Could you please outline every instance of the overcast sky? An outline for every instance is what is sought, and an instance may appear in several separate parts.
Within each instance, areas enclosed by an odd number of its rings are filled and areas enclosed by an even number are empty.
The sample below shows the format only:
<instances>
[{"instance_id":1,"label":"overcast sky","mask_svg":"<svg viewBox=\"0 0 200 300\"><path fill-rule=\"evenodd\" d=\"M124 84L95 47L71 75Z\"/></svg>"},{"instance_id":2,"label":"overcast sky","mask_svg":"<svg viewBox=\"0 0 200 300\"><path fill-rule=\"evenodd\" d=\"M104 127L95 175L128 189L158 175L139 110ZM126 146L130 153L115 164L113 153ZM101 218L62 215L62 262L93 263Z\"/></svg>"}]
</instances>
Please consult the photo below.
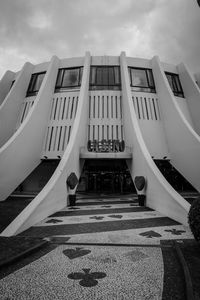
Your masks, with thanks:
<instances>
[{"instance_id":1,"label":"overcast sky","mask_svg":"<svg viewBox=\"0 0 200 300\"><path fill-rule=\"evenodd\" d=\"M0 0L0 79L6 70L19 71L25 62L29 61L34 64L49 61L52 55L56 55L61 58L76 56L83 56L88 49L92 55L119 55L121 51L125 51L128 56L148 58L158 55L162 61L177 64L182 61L186 63L192 72L200 71L200 8L195 0Z\"/></svg>"}]
</instances>

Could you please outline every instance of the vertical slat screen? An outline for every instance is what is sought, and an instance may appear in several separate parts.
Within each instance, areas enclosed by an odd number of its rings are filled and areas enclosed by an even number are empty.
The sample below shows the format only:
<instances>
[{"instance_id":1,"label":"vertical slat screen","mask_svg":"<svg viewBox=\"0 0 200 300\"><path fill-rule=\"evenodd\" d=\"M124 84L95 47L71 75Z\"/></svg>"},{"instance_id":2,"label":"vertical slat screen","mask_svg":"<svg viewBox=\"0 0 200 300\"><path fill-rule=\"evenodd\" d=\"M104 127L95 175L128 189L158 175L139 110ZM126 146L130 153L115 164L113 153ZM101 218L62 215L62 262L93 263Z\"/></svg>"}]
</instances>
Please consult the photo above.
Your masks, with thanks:
<instances>
[{"instance_id":1,"label":"vertical slat screen","mask_svg":"<svg viewBox=\"0 0 200 300\"><path fill-rule=\"evenodd\" d=\"M154 94L152 95L145 94L144 96L136 96L136 93L132 93L132 99L133 105L136 115L139 120L143 120L152 121L152 120L156 121L160 121L161 119L158 100Z\"/></svg>"},{"instance_id":2,"label":"vertical slat screen","mask_svg":"<svg viewBox=\"0 0 200 300\"><path fill-rule=\"evenodd\" d=\"M76 92L56 93L53 98L51 102L52 102L50 111L49 122L47 129L43 148L42 157L53 158L57 158L62 156L64 151L65 151L66 147L69 142L74 120L75 119L78 105L79 91Z\"/></svg>"},{"instance_id":3,"label":"vertical slat screen","mask_svg":"<svg viewBox=\"0 0 200 300\"><path fill-rule=\"evenodd\" d=\"M34 104L34 101L36 97L34 96L30 97L25 98L22 104L21 109L19 115L18 121L16 127L17 130L22 123L23 123L27 116L30 110Z\"/></svg>"},{"instance_id":4,"label":"vertical slat screen","mask_svg":"<svg viewBox=\"0 0 200 300\"><path fill-rule=\"evenodd\" d=\"M89 117L88 136L88 140L95 140L100 141L104 139L107 140L115 140L113 139L123 140L124 132L123 134L122 105L122 97L120 91L91 91L88 99L89 103Z\"/></svg>"}]
</instances>

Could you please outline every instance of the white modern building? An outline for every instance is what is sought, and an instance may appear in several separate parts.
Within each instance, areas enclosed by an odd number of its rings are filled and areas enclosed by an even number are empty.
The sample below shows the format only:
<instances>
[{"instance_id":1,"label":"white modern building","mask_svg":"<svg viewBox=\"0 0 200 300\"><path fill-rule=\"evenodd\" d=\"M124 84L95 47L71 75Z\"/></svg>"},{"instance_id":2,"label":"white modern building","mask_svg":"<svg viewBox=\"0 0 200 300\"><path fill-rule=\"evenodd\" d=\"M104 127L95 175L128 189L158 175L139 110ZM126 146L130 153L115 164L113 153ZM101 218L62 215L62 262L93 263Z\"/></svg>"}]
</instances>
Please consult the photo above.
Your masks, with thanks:
<instances>
[{"instance_id":1,"label":"white modern building","mask_svg":"<svg viewBox=\"0 0 200 300\"><path fill-rule=\"evenodd\" d=\"M25 193L37 192L37 196L1 234L7 236L17 234L51 214L65 207L68 193L66 186L66 179L72 171L80 178L79 190L90 192L131 192L134 188L133 184L135 176L145 176L147 181L146 194L146 205L182 223L187 225L187 215L190 205L179 193L177 174L182 175L184 186L193 187L200 192L200 90L198 86L200 79L200 75L192 76L184 64L174 65L161 62L156 55L151 60L127 57L123 51L120 56L91 56L88 51L83 57L60 59L55 56L50 61L36 65L26 62L21 71L14 73L8 70L0 81L0 198L2 202L14 191Z\"/></svg>"}]
</instances>

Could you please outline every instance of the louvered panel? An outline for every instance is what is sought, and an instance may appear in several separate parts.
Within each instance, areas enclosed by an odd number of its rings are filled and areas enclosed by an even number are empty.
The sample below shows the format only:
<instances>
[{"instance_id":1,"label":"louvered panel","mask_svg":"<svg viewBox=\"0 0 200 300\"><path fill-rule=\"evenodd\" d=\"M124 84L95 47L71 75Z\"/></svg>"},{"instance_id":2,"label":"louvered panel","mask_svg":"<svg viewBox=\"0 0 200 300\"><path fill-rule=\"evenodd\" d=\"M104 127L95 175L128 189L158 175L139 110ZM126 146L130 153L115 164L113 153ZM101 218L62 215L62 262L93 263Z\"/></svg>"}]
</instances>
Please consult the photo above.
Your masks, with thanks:
<instances>
[{"instance_id":1,"label":"louvered panel","mask_svg":"<svg viewBox=\"0 0 200 300\"><path fill-rule=\"evenodd\" d=\"M160 121L161 119L159 107L159 103L157 98L155 94L143 93L143 95L142 96L135 92L135 94L133 91L132 96L132 101L133 105L136 115L139 120L154 121Z\"/></svg>"},{"instance_id":2,"label":"louvered panel","mask_svg":"<svg viewBox=\"0 0 200 300\"><path fill-rule=\"evenodd\" d=\"M36 96L32 96L34 97L29 97L25 98L22 104L22 105L19 115L18 121L16 127L17 130L22 123L23 123L27 116L34 103Z\"/></svg>"},{"instance_id":3,"label":"louvered panel","mask_svg":"<svg viewBox=\"0 0 200 300\"><path fill-rule=\"evenodd\" d=\"M89 103L89 115L88 136L88 140L94 141L95 140L99 141L104 140L117 140L121 141L124 135L123 131L122 108L122 99L120 91L91 91L88 99Z\"/></svg>"},{"instance_id":4,"label":"louvered panel","mask_svg":"<svg viewBox=\"0 0 200 300\"><path fill-rule=\"evenodd\" d=\"M53 158L61 157L66 148L66 147L69 142L73 125L74 120L76 115L78 104L79 91L74 92L56 93L52 99L52 102L50 112L49 121L46 134L43 148L42 157Z\"/></svg>"},{"instance_id":5,"label":"louvered panel","mask_svg":"<svg viewBox=\"0 0 200 300\"><path fill-rule=\"evenodd\" d=\"M151 119L152 120L153 120L153 116L152 107L152 103L151 98L148 98L148 106Z\"/></svg>"}]
</instances>

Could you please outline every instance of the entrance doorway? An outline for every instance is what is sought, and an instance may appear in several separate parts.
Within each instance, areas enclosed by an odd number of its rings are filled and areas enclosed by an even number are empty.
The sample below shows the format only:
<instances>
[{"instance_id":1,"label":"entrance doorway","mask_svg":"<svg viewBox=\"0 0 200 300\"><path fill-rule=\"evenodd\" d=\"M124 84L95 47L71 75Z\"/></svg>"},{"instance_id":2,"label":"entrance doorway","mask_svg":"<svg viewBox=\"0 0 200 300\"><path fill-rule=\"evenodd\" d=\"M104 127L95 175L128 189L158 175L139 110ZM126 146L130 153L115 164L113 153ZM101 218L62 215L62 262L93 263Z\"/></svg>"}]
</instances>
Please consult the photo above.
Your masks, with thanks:
<instances>
[{"instance_id":1,"label":"entrance doorway","mask_svg":"<svg viewBox=\"0 0 200 300\"><path fill-rule=\"evenodd\" d=\"M98 193L114 194L136 193L136 191L129 171L125 160L121 159L109 160L110 159L99 160L93 159L84 161L85 162L78 189L79 192Z\"/></svg>"}]
</instances>

